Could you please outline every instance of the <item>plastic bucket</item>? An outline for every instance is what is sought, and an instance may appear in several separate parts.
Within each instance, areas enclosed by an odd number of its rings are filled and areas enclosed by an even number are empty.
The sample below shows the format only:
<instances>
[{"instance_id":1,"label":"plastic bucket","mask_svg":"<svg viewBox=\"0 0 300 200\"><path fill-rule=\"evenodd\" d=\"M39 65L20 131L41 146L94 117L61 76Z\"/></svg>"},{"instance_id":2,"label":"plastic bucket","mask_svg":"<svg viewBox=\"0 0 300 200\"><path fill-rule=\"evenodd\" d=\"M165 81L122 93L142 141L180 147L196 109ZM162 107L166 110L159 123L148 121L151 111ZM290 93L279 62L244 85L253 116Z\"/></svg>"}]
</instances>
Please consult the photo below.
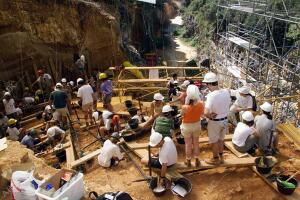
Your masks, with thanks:
<instances>
[{"instance_id":1,"label":"plastic bucket","mask_svg":"<svg viewBox=\"0 0 300 200\"><path fill-rule=\"evenodd\" d=\"M129 109L128 107L128 111L131 116L133 116L137 114L138 109L134 107L130 107Z\"/></svg>"},{"instance_id":2,"label":"plastic bucket","mask_svg":"<svg viewBox=\"0 0 300 200\"><path fill-rule=\"evenodd\" d=\"M292 183L297 187L293 188L286 188L279 180L283 181L287 180L290 176L286 175L281 175L276 179L277 187L278 191L282 193L283 194L287 195L291 195L295 190L297 188L298 184L297 180L294 178L290 179L288 182Z\"/></svg>"},{"instance_id":3,"label":"plastic bucket","mask_svg":"<svg viewBox=\"0 0 300 200\"><path fill-rule=\"evenodd\" d=\"M156 191L155 188L157 187L157 183L158 179L156 178L154 178L150 180L149 185L150 189L151 189L155 196L160 196L164 195L167 189L166 188L165 186L164 189L160 191Z\"/></svg>"},{"instance_id":4,"label":"plastic bucket","mask_svg":"<svg viewBox=\"0 0 300 200\"><path fill-rule=\"evenodd\" d=\"M188 179L184 178L180 178L172 182L171 190L173 193L173 194L183 197L187 196L192 190L192 186L191 182Z\"/></svg>"},{"instance_id":5,"label":"plastic bucket","mask_svg":"<svg viewBox=\"0 0 300 200\"><path fill-rule=\"evenodd\" d=\"M263 159L263 157L259 157L255 159L256 168L259 173L263 174L267 174L271 172L273 166L273 162L271 158L269 158L265 157L266 161L266 167L260 166L261 159Z\"/></svg>"}]
</instances>

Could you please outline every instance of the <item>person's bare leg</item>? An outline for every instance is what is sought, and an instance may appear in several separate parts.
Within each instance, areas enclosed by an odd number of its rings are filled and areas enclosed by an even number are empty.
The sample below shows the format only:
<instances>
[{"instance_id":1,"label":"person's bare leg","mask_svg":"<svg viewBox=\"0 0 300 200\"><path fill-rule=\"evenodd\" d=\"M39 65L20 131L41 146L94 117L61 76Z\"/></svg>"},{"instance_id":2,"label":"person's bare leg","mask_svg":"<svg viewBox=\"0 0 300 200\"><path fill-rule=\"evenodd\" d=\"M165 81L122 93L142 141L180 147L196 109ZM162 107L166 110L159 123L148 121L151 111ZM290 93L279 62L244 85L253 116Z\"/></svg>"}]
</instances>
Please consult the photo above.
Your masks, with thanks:
<instances>
[{"instance_id":1,"label":"person's bare leg","mask_svg":"<svg viewBox=\"0 0 300 200\"><path fill-rule=\"evenodd\" d=\"M215 158L219 156L219 143L217 142L213 143L211 145L213 156Z\"/></svg>"},{"instance_id":2,"label":"person's bare leg","mask_svg":"<svg viewBox=\"0 0 300 200\"><path fill-rule=\"evenodd\" d=\"M92 115L92 110L89 110L88 113L88 117L90 120L90 124L94 124L94 123Z\"/></svg>"},{"instance_id":3,"label":"person's bare leg","mask_svg":"<svg viewBox=\"0 0 300 200\"><path fill-rule=\"evenodd\" d=\"M224 141L222 140L218 140L218 144L219 154L220 162L223 163L224 163L223 153L224 149Z\"/></svg>"},{"instance_id":4,"label":"person's bare leg","mask_svg":"<svg viewBox=\"0 0 300 200\"><path fill-rule=\"evenodd\" d=\"M84 116L86 124L87 127L89 125L88 120L88 111L84 111Z\"/></svg>"}]
</instances>

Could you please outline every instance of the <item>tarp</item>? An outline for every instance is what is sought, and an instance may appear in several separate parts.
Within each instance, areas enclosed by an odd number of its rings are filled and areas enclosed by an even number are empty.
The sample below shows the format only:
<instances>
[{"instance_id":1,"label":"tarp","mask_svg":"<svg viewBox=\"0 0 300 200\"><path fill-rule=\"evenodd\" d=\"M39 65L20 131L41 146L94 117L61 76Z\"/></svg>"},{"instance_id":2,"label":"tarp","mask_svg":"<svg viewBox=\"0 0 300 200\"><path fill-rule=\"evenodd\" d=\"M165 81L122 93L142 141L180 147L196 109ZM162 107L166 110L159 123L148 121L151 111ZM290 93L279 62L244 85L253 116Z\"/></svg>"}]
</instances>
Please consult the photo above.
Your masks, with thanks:
<instances>
[{"instance_id":1,"label":"tarp","mask_svg":"<svg viewBox=\"0 0 300 200\"><path fill-rule=\"evenodd\" d=\"M156 0L137 0L139 1L153 4L156 4Z\"/></svg>"}]
</instances>

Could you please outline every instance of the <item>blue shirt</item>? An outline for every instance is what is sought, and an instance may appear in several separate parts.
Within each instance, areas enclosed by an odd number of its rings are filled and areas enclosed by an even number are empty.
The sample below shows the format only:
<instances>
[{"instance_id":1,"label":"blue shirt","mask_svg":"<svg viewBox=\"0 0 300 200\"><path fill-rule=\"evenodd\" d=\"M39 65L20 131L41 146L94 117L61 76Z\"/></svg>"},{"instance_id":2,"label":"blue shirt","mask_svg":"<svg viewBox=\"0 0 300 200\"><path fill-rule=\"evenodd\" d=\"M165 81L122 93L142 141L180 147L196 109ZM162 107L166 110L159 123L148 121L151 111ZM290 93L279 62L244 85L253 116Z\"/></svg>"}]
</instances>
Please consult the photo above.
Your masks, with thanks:
<instances>
[{"instance_id":1,"label":"blue shirt","mask_svg":"<svg viewBox=\"0 0 300 200\"><path fill-rule=\"evenodd\" d=\"M111 95L113 91L112 81L110 80L105 80L101 85L101 93L106 96L109 95Z\"/></svg>"},{"instance_id":2,"label":"blue shirt","mask_svg":"<svg viewBox=\"0 0 300 200\"><path fill-rule=\"evenodd\" d=\"M27 135L22 139L21 144L25 145L27 148L32 149L34 145L34 139L30 136Z\"/></svg>"}]
</instances>

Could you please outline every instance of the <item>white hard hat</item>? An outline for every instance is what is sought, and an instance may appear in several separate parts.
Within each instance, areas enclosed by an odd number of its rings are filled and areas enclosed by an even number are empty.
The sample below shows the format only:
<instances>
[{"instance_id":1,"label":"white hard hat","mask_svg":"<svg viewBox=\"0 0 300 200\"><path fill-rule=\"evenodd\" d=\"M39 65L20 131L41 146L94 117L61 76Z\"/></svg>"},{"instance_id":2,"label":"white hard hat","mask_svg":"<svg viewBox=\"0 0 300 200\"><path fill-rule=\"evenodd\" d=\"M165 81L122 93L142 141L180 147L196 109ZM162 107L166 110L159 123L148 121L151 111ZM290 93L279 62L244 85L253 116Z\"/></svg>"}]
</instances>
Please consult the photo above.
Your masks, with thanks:
<instances>
[{"instance_id":1,"label":"white hard hat","mask_svg":"<svg viewBox=\"0 0 300 200\"><path fill-rule=\"evenodd\" d=\"M218 81L217 75L216 74L212 72L209 72L205 74L204 79L202 82L205 83L213 83Z\"/></svg>"},{"instance_id":2,"label":"white hard hat","mask_svg":"<svg viewBox=\"0 0 300 200\"><path fill-rule=\"evenodd\" d=\"M190 81L189 80L185 80L182 85L185 85L187 87L190 83Z\"/></svg>"},{"instance_id":3,"label":"white hard hat","mask_svg":"<svg viewBox=\"0 0 300 200\"><path fill-rule=\"evenodd\" d=\"M66 78L62 78L61 81L62 83L66 83L67 82Z\"/></svg>"},{"instance_id":4,"label":"white hard hat","mask_svg":"<svg viewBox=\"0 0 300 200\"><path fill-rule=\"evenodd\" d=\"M154 100L163 101L164 100L164 96L162 94L158 93L156 93L155 95L154 93L154 98L153 96Z\"/></svg>"},{"instance_id":5,"label":"white hard hat","mask_svg":"<svg viewBox=\"0 0 300 200\"><path fill-rule=\"evenodd\" d=\"M62 87L64 86L60 83L56 83L56 88Z\"/></svg>"},{"instance_id":6,"label":"white hard hat","mask_svg":"<svg viewBox=\"0 0 300 200\"><path fill-rule=\"evenodd\" d=\"M238 89L238 91L239 93L244 94L245 94L245 95L250 93L250 88L246 86L244 86Z\"/></svg>"},{"instance_id":7,"label":"white hard hat","mask_svg":"<svg viewBox=\"0 0 300 200\"><path fill-rule=\"evenodd\" d=\"M172 82L174 83L172 84L178 84L178 81L176 80Z\"/></svg>"},{"instance_id":8,"label":"white hard hat","mask_svg":"<svg viewBox=\"0 0 300 200\"><path fill-rule=\"evenodd\" d=\"M254 119L254 118L253 114L249 111L245 111L242 115L242 119L246 121L253 121Z\"/></svg>"},{"instance_id":9,"label":"white hard hat","mask_svg":"<svg viewBox=\"0 0 300 200\"><path fill-rule=\"evenodd\" d=\"M157 132L153 132L150 137L149 145L152 147L155 147L156 146L160 143L163 138L162 134L161 134Z\"/></svg>"},{"instance_id":10,"label":"white hard hat","mask_svg":"<svg viewBox=\"0 0 300 200\"><path fill-rule=\"evenodd\" d=\"M74 82L72 81L71 81L68 83L72 86L74 86Z\"/></svg>"},{"instance_id":11,"label":"white hard hat","mask_svg":"<svg viewBox=\"0 0 300 200\"><path fill-rule=\"evenodd\" d=\"M82 81L85 81L81 78L78 78L77 80L77 84Z\"/></svg>"},{"instance_id":12,"label":"white hard hat","mask_svg":"<svg viewBox=\"0 0 300 200\"><path fill-rule=\"evenodd\" d=\"M165 105L164 107L163 105L162 111L163 113L167 113L173 111L173 108L169 105Z\"/></svg>"},{"instance_id":13,"label":"white hard hat","mask_svg":"<svg viewBox=\"0 0 300 200\"><path fill-rule=\"evenodd\" d=\"M83 55L81 55L80 58L83 62L85 60L85 56Z\"/></svg>"},{"instance_id":14,"label":"white hard hat","mask_svg":"<svg viewBox=\"0 0 300 200\"><path fill-rule=\"evenodd\" d=\"M266 102L260 106L261 109L266 112L272 112L272 105L270 103Z\"/></svg>"},{"instance_id":15,"label":"white hard hat","mask_svg":"<svg viewBox=\"0 0 300 200\"><path fill-rule=\"evenodd\" d=\"M5 91L4 96L10 96L11 95L10 92L6 92Z\"/></svg>"}]
</instances>

